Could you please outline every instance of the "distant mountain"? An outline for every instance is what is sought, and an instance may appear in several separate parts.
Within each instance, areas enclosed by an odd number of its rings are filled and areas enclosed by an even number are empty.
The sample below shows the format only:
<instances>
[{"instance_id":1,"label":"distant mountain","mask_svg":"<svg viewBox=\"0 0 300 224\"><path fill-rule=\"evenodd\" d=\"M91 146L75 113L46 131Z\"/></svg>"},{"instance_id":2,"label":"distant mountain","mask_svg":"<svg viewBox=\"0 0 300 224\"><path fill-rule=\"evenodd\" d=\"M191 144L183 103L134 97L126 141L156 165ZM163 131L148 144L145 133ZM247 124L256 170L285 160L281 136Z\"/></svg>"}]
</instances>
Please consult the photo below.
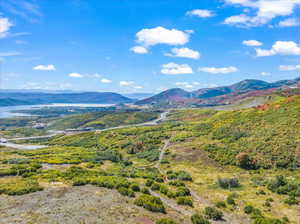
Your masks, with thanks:
<instances>
[{"instance_id":1,"label":"distant mountain","mask_svg":"<svg viewBox=\"0 0 300 224\"><path fill-rule=\"evenodd\" d=\"M23 105L27 105L31 103L21 100L20 100L9 98L0 98L0 106L14 106Z\"/></svg>"},{"instance_id":2,"label":"distant mountain","mask_svg":"<svg viewBox=\"0 0 300 224\"><path fill-rule=\"evenodd\" d=\"M146 99L136 102L137 105L141 105L150 104L158 106L163 105L168 105L170 106L174 104L180 104L180 102L183 102L194 98L194 94L190 92L188 92L182 89L178 88L173 88L175 89L170 89L160 93L156 95Z\"/></svg>"},{"instance_id":3,"label":"distant mountain","mask_svg":"<svg viewBox=\"0 0 300 224\"><path fill-rule=\"evenodd\" d=\"M128 94L123 94L123 96L133 99L141 100L147 98L151 97L156 94L152 93L130 93Z\"/></svg>"},{"instance_id":4,"label":"distant mountain","mask_svg":"<svg viewBox=\"0 0 300 224\"><path fill-rule=\"evenodd\" d=\"M232 85L220 87L212 88L205 88L197 90L192 92L188 92L182 89L170 89L146 99L142 100L136 102L137 105L144 105L167 106L184 106L199 105L197 106L206 105L215 105L224 104L224 102L230 102L232 98L238 98L238 96L249 96L252 94L245 94L257 91L259 92L256 94L263 94L265 90L269 90L279 88L285 86L291 86L296 84L300 82L300 78L292 80L283 80L271 83L260 80L256 80L250 79L242 81ZM254 92L252 95L256 95Z\"/></svg>"},{"instance_id":5,"label":"distant mountain","mask_svg":"<svg viewBox=\"0 0 300 224\"><path fill-rule=\"evenodd\" d=\"M73 93L53 93L31 92L2 92L0 96L0 100L4 101L8 99L18 101L23 101L27 104L38 104L61 103L82 103L93 104L91 103L98 104L113 104L126 103L130 103L134 102L134 100L116 93L106 92L101 93L99 92L95 92Z\"/></svg>"}]
</instances>

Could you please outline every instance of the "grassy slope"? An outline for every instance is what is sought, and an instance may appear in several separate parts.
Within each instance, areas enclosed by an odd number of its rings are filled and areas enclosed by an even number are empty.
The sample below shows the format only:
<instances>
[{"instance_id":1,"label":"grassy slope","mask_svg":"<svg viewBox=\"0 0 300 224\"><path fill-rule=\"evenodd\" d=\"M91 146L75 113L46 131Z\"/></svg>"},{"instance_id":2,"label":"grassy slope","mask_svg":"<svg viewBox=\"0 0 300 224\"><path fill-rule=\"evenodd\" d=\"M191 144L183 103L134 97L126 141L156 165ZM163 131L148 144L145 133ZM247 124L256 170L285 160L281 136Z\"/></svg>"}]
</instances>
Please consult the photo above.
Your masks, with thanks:
<instances>
[{"instance_id":1,"label":"grassy slope","mask_svg":"<svg viewBox=\"0 0 300 224\"><path fill-rule=\"evenodd\" d=\"M75 128L86 127L105 128L131 124L141 123L155 119L158 115L158 113L152 112L119 112L115 113L109 112L98 112L94 113L89 113L77 115L69 116L57 120L49 127L52 129L58 129Z\"/></svg>"}]
</instances>

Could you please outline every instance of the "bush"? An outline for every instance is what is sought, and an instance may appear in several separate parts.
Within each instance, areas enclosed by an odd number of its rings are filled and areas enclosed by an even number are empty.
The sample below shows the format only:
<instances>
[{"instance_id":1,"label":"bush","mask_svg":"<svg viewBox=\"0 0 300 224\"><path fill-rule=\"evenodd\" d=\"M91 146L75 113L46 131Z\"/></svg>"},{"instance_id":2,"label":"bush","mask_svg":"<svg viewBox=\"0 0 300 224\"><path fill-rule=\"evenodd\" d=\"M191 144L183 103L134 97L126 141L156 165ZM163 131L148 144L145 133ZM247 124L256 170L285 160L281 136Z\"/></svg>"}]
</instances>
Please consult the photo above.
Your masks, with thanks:
<instances>
[{"instance_id":1,"label":"bush","mask_svg":"<svg viewBox=\"0 0 300 224\"><path fill-rule=\"evenodd\" d=\"M239 153L236 157L238 167L239 166L244 169L253 169L255 168L255 164L248 154L243 152Z\"/></svg>"},{"instance_id":2,"label":"bush","mask_svg":"<svg viewBox=\"0 0 300 224\"><path fill-rule=\"evenodd\" d=\"M135 197L135 194L133 190L123 187L120 187L117 189L120 194L124 196L133 197Z\"/></svg>"},{"instance_id":3,"label":"bush","mask_svg":"<svg viewBox=\"0 0 300 224\"><path fill-rule=\"evenodd\" d=\"M135 205L142 207L150 211L154 212L158 212L165 213L165 208L160 198L150 195L143 194L139 196L134 202Z\"/></svg>"},{"instance_id":4,"label":"bush","mask_svg":"<svg viewBox=\"0 0 300 224\"><path fill-rule=\"evenodd\" d=\"M150 195L150 192L148 188L146 187L145 187L141 189L141 193Z\"/></svg>"},{"instance_id":5,"label":"bush","mask_svg":"<svg viewBox=\"0 0 300 224\"><path fill-rule=\"evenodd\" d=\"M211 219L216 221L218 220L222 220L223 216L223 213L219 210L215 208L211 207L206 207L205 210L205 214L208 219Z\"/></svg>"},{"instance_id":6,"label":"bush","mask_svg":"<svg viewBox=\"0 0 300 224\"><path fill-rule=\"evenodd\" d=\"M176 222L170 219L166 218L163 218L161 219L157 221L156 220L156 224L176 224Z\"/></svg>"},{"instance_id":7,"label":"bush","mask_svg":"<svg viewBox=\"0 0 300 224\"><path fill-rule=\"evenodd\" d=\"M299 204L299 200L295 197L293 196L289 196L288 198L284 200L284 204L285 203L289 205L298 205Z\"/></svg>"},{"instance_id":8,"label":"bush","mask_svg":"<svg viewBox=\"0 0 300 224\"><path fill-rule=\"evenodd\" d=\"M156 191L160 190L160 184L156 183L153 183L151 187L151 190Z\"/></svg>"},{"instance_id":9,"label":"bush","mask_svg":"<svg viewBox=\"0 0 300 224\"><path fill-rule=\"evenodd\" d=\"M246 214L250 214L254 211L254 207L250 205L248 205L244 207L244 211Z\"/></svg>"},{"instance_id":10,"label":"bush","mask_svg":"<svg viewBox=\"0 0 300 224\"><path fill-rule=\"evenodd\" d=\"M145 184L147 187L151 187L154 182L153 180L147 179Z\"/></svg>"},{"instance_id":11,"label":"bush","mask_svg":"<svg viewBox=\"0 0 300 224\"><path fill-rule=\"evenodd\" d=\"M186 186L184 182L176 180L174 181L170 181L168 184L172 186L181 187L185 187Z\"/></svg>"},{"instance_id":12,"label":"bush","mask_svg":"<svg viewBox=\"0 0 300 224\"><path fill-rule=\"evenodd\" d=\"M223 201L219 201L215 204L217 208L226 208L226 203Z\"/></svg>"},{"instance_id":13,"label":"bush","mask_svg":"<svg viewBox=\"0 0 300 224\"><path fill-rule=\"evenodd\" d=\"M239 182L237 178L219 178L218 180L218 184L221 188L225 189L236 188L240 186Z\"/></svg>"},{"instance_id":14,"label":"bush","mask_svg":"<svg viewBox=\"0 0 300 224\"><path fill-rule=\"evenodd\" d=\"M234 198L236 196L232 194L227 197L226 202L230 205L236 205Z\"/></svg>"},{"instance_id":15,"label":"bush","mask_svg":"<svg viewBox=\"0 0 300 224\"><path fill-rule=\"evenodd\" d=\"M99 151L98 150L96 157L95 156L94 162L100 162L106 160L108 160L114 162L122 162L123 159L122 154L115 150L105 149L107 150Z\"/></svg>"},{"instance_id":16,"label":"bush","mask_svg":"<svg viewBox=\"0 0 300 224\"><path fill-rule=\"evenodd\" d=\"M200 215L196 214L195 214L191 216L191 220L193 224L210 224L210 222L204 217Z\"/></svg>"},{"instance_id":17,"label":"bush","mask_svg":"<svg viewBox=\"0 0 300 224\"><path fill-rule=\"evenodd\" d=\"M186 205L192 207L193 207L193 202L191 198L192 197L178 197L177 200L177 204L180 205Z\"/></svg>"},{"instance_id":18,"label":"bush","mask_svg":"<svg viewBox=\"0 0 300 224\"><path fill-rule=\"evenodd\" d=\"M186 187L179 187L177 190L176 195L177 197L184 196L190 196L191 194L190 195L190 190Z\"/></svg>"},{"instance_id":19,"label":"bush","mask_svg":"<svg viewBox=\"0 0 300 224\"><path fill-rule=\"evenodd\" d=\"M138 184L137 183L133 183L131 186L131 189L135 192L139 192L140 190L140 188Z\"/></svg>"}]
</instances>

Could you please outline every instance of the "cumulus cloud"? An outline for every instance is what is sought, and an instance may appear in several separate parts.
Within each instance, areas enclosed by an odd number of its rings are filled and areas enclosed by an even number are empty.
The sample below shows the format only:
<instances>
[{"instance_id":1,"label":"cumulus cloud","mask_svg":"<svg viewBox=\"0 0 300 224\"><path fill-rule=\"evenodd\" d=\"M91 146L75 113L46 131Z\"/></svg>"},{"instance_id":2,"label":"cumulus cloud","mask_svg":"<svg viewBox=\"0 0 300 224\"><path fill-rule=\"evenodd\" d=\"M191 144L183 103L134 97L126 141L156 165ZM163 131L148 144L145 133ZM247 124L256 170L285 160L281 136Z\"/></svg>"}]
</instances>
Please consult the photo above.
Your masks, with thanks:
<instances>
[{"instance_id":1,"label":"cumulus cloud","mask_svg":"<svg viewBox=\"0 0 300 224\"><path fill-rule=\"evenodd\" d=\"M0 38L4 38L8 36L9 32L8 32L9 30L13 25L9 20L8 18L1 18L0 16Z\"/></svg>"},{"instance_id":2,"label":"cumulus cloud","mask_svg":"<svg viewBox=\"0 0 300 224\"><path fill-rule=\"evenodd\" d=\"M280 65L279 68L280 71L291 71L300 70L300 65Z\"/></svg>"},{"instance_id":3,"label":"cumulus cloud","mask_svg":"<svg viewBox=\"0 0 300 224\"><path fill-rule=\"evenodd\" d=\"M260 41L254 40L244 40L243 43L244 45L249 46L262 46L263 45Z\"/></svg>"},{"instance_id":4,"label":"cumulus cloud","mask_svg":"<svg viewBox=\"0 0 300 224\"><path fill-rule=\"evenodd\" d=\"M135 53L138 54L147 54L148 53L148 49L142 46L134 46L136 47L132 47L130 50Z\"/></svg>"},{"instance_id":5,"label":"cumulus cloud","mask_svg":"<svg viewBox=\"0 0 300 224\"><path fill-rule=\"evenodd\" d=\"M300 46L296 43L292 41L277 41L272 47L270 50L263 49L257 48L256 51L256 55L259 57L271 56L278 55L300 55Z\"/></svg>"},{"instance_id":6,"label":"cumulus cloud","mask_svg":"<svg viewBox=\"0 0 300 224\"><path fill-rule=\"evenodd\" d=\"M201 56L199 52L188 48L173 48L172 50L171 48L171 53L164 54L167 56L174 57L188 58L193 59L199 59Z\"/></svg>"},{"instance_id":7,"label":"cumulus cloud","mask_svg":"<svg viewBox=\"0 0 300 224\"><path fill-rule=\"evenodd\" d=\"M119 85L120 83L120 86L131 86L135 84L133 81L120 81Z\"/></svg>"},{"instance_id":8,"label":"cumulus cloud","mask_svg":"<svg viewBox=\"0 0 300 224\"><path fill-rule=\"evenodd\" d=\"M239 70L239 69L233 66L229 66L231 67L224 67L220 68L212 67L203 67L199 68L199 71L213 74L224 74L238 72Z\"/></svg>"},{"instance_id":9,"label":"cumulus cloud","mask_svg":"<svg viewBox=\"0 0 300 224\"><path fill-rule=\"evenodd\" d=\"M49 71L55 71L56 69L54 65L52 64L48 65L38 65L34 67L33 66L33 70Z\"/></svg>"},{"instance_id":10,"label":"cumulus cloud","mask_svg":"<svg viewBox=\"0 0 300 224\"><path fill-rule=\"evenodd\" d=\"M288 18L284 20L279 22L278 26L281 27L291 27L300 26L300 19L294 18Z\"/></svg>"},{"instance_id":11,"label":"cumulus cloud","mask_svg":"<svg viewBox=\"0 0 300 224\"><path fill-rule=\"evenodd\" d=\"M253 26L259 26L264 25L268 23L277 17L284 16L288 16L294 13L296 7L300 4L300 0L224 0L229 5L239 6L246 7L246 13L240 15L236 15L226 18L225 21L226 24L237 25L241 25L250 27Z\"/></svg>"},{"instance_id":12,"label":"cumulus cloud","mask_svg":"<svg viewBox=\"0 0 300 224\"><path fill-rule=\"evenodd\" d=\"M100 80L102 83L107 84L112 83L112 80L111 80L104 78Z\"/></svg>"},{"instance_id":13,"label":"cumulus cloud","mask_svg":"<svg viewBox=\"0 0 300 224\"><path fill-rule=\"evenodd\" d=\"M192 74L193 72L192 68L187 64L177 64L172 62L167 64L162 65L161 73L164 74L172 75L185 74Z\"/></svg>"},{"instance_id":14,"label":"cumulus cloud","mask_svg":"<svg viewBox=\"0 0 300 224\"><path fill-rule=\"evenodd\" d=\"M78 73L72 73L68 74L69 77L76 78L81 78L84 76L82 74Z\"/></svg>"},{"instance_id":15,"label":"cumulus cloud","mask_svg":"<svg viewBox=\"0 0 300 224\"><path fill-rule=\"evenodd\" d=\"M147 29L143 29L136 34L137 40L137 42L144 46L144 47L148 47L153 46L158 44L177 45L182 45L186 44L189 40L190 34L190 32L177 30L178 29L167 29L163 27L155 27L157 28Z\"/></svg>"},{"instance_id":16,"label":"cumulus cloud","mask_svg":"<svg viewBox=\"0 0 300 224\"><path fill-rule=\"evenodd\" d=\"M209 10L199 9L193 9L195 10L188 11L186 14L190 16L196 16L202 18L206 18L214 16L214 13L213 12Z\"/></svg>"},{"instance_id":17,"label":"cumulus cloud","mask_svg":"<svg viewBox=\"0 0 300 224\"><path fill-rule=\"evenodd\" d=\"M267 72L261 72L262 77L263 76L268 76L272 74L268 72Z\"/></svg>"}]
</instances>

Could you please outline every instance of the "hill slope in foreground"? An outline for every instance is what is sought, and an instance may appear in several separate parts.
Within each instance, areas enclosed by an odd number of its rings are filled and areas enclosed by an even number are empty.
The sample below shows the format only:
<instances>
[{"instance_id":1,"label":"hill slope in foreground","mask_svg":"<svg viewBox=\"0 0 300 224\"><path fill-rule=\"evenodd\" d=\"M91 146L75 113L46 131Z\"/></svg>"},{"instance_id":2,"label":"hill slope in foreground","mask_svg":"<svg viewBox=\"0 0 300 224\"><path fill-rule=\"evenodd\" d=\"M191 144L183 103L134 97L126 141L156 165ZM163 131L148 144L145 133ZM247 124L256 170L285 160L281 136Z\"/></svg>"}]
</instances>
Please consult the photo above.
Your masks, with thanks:
<instances>
[{"instance_id":1,"label":"hill slope in foreground","mask_svg":"<svg viewBox=\"0 0 300 224\"><path fill-rule=\"evenodd\" d=\"M192 223L269 224L300 223L300 176L299 172L300 162L300 96L295 94L298 90L285 91L270 95L268 103L253 108L230 111L224 111L193 109L187 110L174 110L169 114L168 121L156 126L146 127L132 127L101 132L91 132L65 136L58 136L40 143L50 146L42 149L26 151L1 148L0 187L0 219L8 223L34 222L39 223L80 223L83 219L87 223L134 223L139 224ZM17 197L8 195L23 195Z\"/></svg>"}]
</instances>

